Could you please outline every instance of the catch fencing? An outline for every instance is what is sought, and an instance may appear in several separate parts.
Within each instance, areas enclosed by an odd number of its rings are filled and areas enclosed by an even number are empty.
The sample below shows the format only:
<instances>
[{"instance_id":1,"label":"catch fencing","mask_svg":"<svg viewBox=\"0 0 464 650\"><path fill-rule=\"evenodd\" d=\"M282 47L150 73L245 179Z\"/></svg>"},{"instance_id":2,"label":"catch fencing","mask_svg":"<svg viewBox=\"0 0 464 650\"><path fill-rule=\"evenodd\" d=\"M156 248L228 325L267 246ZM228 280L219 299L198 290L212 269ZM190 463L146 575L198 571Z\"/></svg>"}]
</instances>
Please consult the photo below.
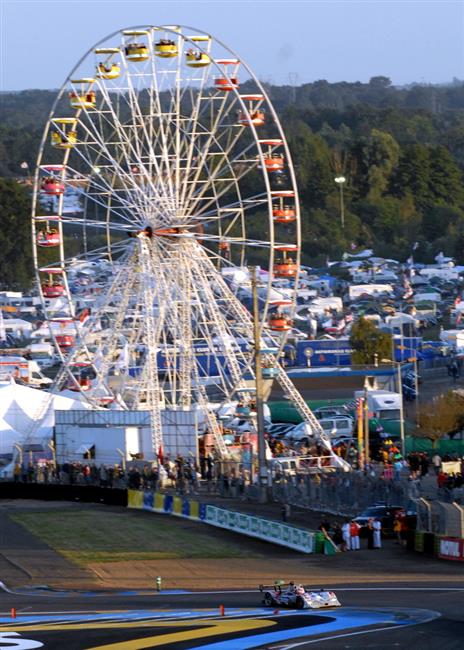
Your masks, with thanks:
<instances>
[{"instance_id":1,"label":"catch fencing","mask_svg":"<svg viewBox=\"0 0 464 650\"><path fill-rule=\"evenodd\" d=\"M433 501L421 498L416 501L417 513L417 530L428 533L433 533L454 538L464 538L464 507L456 502L450 503L439 501Z\"/></svg>"},{"instance_id":2,"label":"catch fencing","mask_svg":"<svg viewBox=\"0 0 464 650\"><path fill-rule=\"evenodd\" d=\"M304 508L346 516L356 515L362 510L377 503L402 506L408 510L413 501L420 496L420 489L416 482L399 480L388 480L355 472L349 474L341 472L327 475L299 475L292 477L284 477L278 481L273 482L271 489L273 500Z\"/></svg>"}]
</instances>

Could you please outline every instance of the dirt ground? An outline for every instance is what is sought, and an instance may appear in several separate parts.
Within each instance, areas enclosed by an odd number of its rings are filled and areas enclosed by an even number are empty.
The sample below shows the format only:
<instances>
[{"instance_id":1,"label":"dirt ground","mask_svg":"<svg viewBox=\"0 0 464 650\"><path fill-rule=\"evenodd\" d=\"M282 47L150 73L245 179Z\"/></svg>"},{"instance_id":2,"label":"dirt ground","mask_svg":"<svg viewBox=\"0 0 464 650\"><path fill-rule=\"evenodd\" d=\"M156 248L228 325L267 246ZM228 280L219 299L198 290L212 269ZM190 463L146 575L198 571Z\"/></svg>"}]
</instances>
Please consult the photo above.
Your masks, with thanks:
<instances>
[{"instance_id":1,"label":"dirt ground","mask_svg":"<svg viewBox=\"0 0 464 650\"><path fill-rule=\"evenodd\" d=\"M70 562L9 518L9 514L39 509L67 508L74 509L78 526L80 509L109 509L98 504L47 503L32 501L0 501L0 579L9 586L44 584L56 588L75 589L130 588L154 588L156 576L162 576L163 588L191 589L254 588L259 584L280 578L287 579L292 576L314 586L321 586L330 582L342 582L353 585L379 582L406 583L419 583L432 580L448 583L462 582L463 577L453 564L425 557L405 550L390 540L385 540L383 549L373 551L364 549L357 552L340 553L335 556L307 555L201 524L172 518L180 532L186 523L204 534L207 529L212 537L237 546L243 557L214 559L198 557L194 558L92 563L83 569ZM120 513L125 511L129 518L163 518L166 516L140 511L126 511L120 508L113 508ZM313 515L314 519L321 519L319 514Z\"/></svg>"}]
</instances>

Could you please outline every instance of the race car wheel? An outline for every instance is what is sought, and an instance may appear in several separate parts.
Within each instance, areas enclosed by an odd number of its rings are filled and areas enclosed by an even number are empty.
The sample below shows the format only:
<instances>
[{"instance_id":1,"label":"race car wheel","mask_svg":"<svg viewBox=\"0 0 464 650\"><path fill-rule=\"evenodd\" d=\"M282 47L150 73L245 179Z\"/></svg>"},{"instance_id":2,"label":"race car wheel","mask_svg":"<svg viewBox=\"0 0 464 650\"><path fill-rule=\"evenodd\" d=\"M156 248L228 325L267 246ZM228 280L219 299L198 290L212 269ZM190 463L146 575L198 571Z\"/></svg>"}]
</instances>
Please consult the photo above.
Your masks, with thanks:
<instances>
[{"instance_id":1,"label":"race car wheel","mask_svg":"<svg viewBox=\"0 0 464 650\"><path fill-rule=\"evenodd\" d=\"M268 593L266 594L265 594L263 602L265 606L273 606L274 604L274 600L270 594Z\"/></svg>"},{"instance_id":2,"label":"race car wheel","mask_svg":"<svg viewBox=\"0 0 464 650\"><path fill-rule=\"evenodd\" d=\"M296 609L300 609L298 610L304 609L304 600L301 596L297 596L295 603Z\"/></svg>"}]
</instances>

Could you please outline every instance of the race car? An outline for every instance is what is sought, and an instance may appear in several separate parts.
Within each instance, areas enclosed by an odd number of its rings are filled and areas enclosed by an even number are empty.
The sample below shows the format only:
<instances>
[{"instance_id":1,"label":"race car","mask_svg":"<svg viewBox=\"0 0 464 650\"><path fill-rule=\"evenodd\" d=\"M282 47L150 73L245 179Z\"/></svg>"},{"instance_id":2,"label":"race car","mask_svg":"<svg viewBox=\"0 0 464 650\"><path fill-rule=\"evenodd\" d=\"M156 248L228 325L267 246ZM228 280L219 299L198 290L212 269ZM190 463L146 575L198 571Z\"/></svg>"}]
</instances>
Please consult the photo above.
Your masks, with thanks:
<instances>
[{"instance_id":1,"label":"race car","mask_svg":"<svg viewBox=\"0 0 464 650\"><path fill-rule=\"evenodd\" d=\"M263 604L267 606L280 607L284 607L300 609L314 609L340 607L341 605L335 593L324 589L312 591L308 591L302 584L296 585L292 582L286 583L281 580L276 580L273 586L268 586L260 585L259 589L263 596Z\"/></svg>"}]
</instances>

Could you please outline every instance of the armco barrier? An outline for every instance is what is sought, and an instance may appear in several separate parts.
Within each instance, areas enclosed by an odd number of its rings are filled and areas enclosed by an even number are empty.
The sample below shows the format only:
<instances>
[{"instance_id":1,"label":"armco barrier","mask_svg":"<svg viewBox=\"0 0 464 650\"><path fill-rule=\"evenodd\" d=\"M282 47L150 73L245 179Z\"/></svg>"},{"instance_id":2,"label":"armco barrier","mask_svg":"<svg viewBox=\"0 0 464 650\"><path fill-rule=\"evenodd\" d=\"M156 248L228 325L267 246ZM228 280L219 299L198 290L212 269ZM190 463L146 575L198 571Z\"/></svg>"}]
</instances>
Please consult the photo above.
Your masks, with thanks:
<instances>
[{"instance_id":1,"label":"armco barrier","mask_svg":"<svg viewBox=\"0 0 464 650\"><path fill-rule=\"evenodd\" d=\"M181 497L156 493L128 490L127 506L131 508L142 509L163 514L169 514L194 520L202 521L207 524L263 540L306 553L315 553L315 533L278 522L217 507Z\"/></svg>"},{"instance_id":2,"label":"armco barrier","mask_svg":"<svg viewBox=\"0 0 464 650\"><path fill-rule=\"evenodd\" d=\"M309 532L292 526L275 521L271 521L250 515L235 512L209 505L207 505L205 523L243 534L270 542L307 553L314 553L314 533Z\"/></svg>"}]
</instances>

